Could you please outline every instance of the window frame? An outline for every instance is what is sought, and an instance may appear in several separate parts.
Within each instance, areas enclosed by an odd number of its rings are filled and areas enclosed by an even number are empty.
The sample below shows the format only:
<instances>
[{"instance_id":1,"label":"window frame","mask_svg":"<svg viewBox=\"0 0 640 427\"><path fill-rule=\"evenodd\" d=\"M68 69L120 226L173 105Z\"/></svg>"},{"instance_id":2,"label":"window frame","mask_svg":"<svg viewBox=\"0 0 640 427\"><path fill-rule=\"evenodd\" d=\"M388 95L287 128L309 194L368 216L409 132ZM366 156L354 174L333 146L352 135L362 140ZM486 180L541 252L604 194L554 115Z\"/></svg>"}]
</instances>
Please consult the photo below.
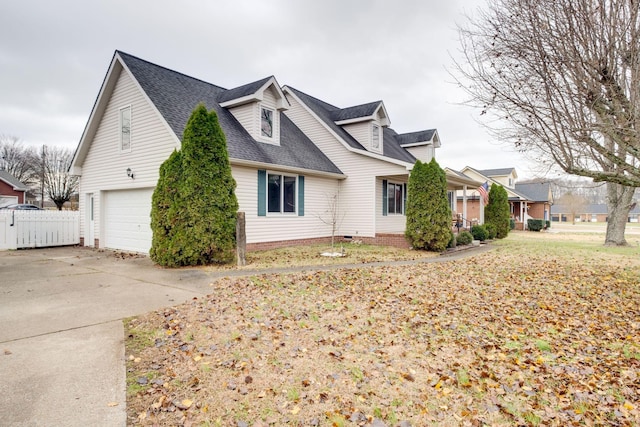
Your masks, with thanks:
<instances>
[{"instance_id":1,"label":"window frame","mask_svg":"<svg viewBox=\"0 0 640 427\"><path fill-rule=\"evenodd\" d=\"M259 108L260 110L259 114L260 118L259 135L260 137L269 141L274 141L276 133L276 120L275 118L276 114L276 110L265 106L261 104ZM265 135L263 132L263 122L265 119L263 116L263 112L269 112L271 121L270 126L271 124L271 136Z\"/></svg>"},{"instance_id":2,"label":"window frame","mask_svg":"<svg viewBox=\"0 0 640 427\"><path fill-rule=\"evenodd\" d=\"M387 201L386 205L387 211L387 215L400 215L404 216L406 209L405 203L406 199L405 190L405 184L388 181L387 184L387 195L386 193ZM393 188L393 199L389 198L390 197L390 193ZM400 207L400 212L396 212L398 206L398 202ZM393 200L393 211L392 213L391 209L392 201Z\"/></svg>"},{"instance_id":3,"label":"window frame","mask_svg":"<svg viewBox=\"0 0 640 427\"><path fill-rule=\"evenodd\" d=\"M132 125L132 107L129 103L129 105L119 108L119 151L125 153L131 152L132 142L132 131L131 133ZM129 130L128 133L128 145L125 149L124 144L124 117L123 112L128 111Z\"/></svg>"},{"instance_id":4,"label":"window frame","mask_svg":"<svg viewBox=\"0 0 640 427\"><path fill-rule=\"evenodd\" d=\"M298 216L299 206L299 185L300 187L299 175L282 173L278 172L266 171L266 189L265 193L266 197L266 216ZM278 203L279 211L272 210L271 203L271 177L279 177L279 188ZM293 196L293 210L289 211L285 211L285 206L289 199L286 193L287 185L286 178L293 179L293 185L290 196Z\"/></svg>"},{"instance_id":5,"label":"window frame","mask_svg":"<svg viewBox=\"0 0 640 427\"><path fill-rule=\"evenodd\" d=\"M371 145L371 149L378 152L381 150L381 129L380 125L376 123L372 123ZM376 142L378 143L374 145L375 141ZM377 139L376 136L376 132L377 134Z\"/></svg>"}]
</instances>

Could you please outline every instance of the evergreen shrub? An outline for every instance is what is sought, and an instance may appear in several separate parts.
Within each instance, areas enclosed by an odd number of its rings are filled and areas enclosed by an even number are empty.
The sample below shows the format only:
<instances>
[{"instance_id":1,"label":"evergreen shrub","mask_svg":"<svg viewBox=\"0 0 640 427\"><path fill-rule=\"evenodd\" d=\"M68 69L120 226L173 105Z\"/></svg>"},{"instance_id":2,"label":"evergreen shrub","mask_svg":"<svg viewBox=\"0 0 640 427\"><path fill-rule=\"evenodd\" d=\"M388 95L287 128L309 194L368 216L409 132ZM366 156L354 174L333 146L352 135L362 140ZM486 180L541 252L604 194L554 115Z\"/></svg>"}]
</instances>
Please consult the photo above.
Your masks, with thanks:
<instances>
[{"instance_id":1,"label":"evergreen shrub","mask_svg":"<svg viewBox=\"0 0 640 427\"><path fill-rule=\"evenodd\" d=\"M530 231L534 231L538 232L544 229L545 223L545 221L541 219L528 219L527 222L527 227Z\"/></svg>"},{"instance_id":2,"label":"evergreen shrub","mask_svg":"<svg viewBox=\"0 0 640 427\"><path fill-rule=\"evenodd\" d=\"M482 225L474 225L471 230L471 233L475 241L476 240L483 241L487 240L489 234L486 228Z\"/></svg>"},{"instance_id":3,"label":"evergreen shrub","mask_svg":"<svg viewBox=\"0 0 640 427\"><path fill-rule=\"evenodd\" d=\"M494 224L484 224L484 226L487 231L488 235L487 239L492 240L496 238L496 228Z\"/></svg>"},{"instance_id":4,"label":"evergreen shrub","mask_svg":"<svg viewBox=\"0 0 640 427\"><path fill-rule=\"evenodd\" d=\"M473 240L473 236L470 232L466 231L461 231L456 238L457 244L462 245L467 245L471 244Z\"/></svg>"}]
</instances>

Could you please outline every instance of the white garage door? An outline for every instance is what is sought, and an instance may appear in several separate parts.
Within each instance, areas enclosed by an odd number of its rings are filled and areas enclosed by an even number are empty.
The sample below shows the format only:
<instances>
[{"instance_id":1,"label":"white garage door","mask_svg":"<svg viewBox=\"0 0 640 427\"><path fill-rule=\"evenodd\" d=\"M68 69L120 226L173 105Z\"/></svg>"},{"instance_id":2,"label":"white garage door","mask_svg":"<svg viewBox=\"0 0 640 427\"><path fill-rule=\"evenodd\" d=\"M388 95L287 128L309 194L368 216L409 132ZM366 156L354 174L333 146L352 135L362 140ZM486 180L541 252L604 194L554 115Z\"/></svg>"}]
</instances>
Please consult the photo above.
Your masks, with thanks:
<instances>
[{"instance_id":1,"label":"white garage door","mask_svg":"<svg viewBox=\"0 0 640 427\"><path fill-rule=\"evenodd\" d=\"M4 196L0 195L0 207L5 206L10 204L14 204L18 203L18 197L16 196Z\"/></svg>"},{"instance_id":2,"label":"white garage door","mask_svg":"<svg viewBox=\"0 0 640 427\"><path fill-rule=\"evenodd\" d=\"M152 187L143 189L110 191L104 193L104 220L105 242L104 247L144 253L148 253L151 247L152 235L150 224L151 201L153 191Z\"/></svg>"}]
</instances>

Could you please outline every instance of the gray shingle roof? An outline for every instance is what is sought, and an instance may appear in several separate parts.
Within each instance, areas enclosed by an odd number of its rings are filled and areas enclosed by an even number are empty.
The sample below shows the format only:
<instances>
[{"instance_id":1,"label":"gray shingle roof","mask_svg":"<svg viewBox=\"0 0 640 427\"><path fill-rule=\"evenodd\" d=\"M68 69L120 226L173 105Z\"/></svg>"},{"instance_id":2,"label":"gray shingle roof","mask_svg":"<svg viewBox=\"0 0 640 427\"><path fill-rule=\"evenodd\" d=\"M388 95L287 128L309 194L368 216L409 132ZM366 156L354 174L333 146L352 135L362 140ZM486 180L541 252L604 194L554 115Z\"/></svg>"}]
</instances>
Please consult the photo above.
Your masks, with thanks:
<instances>
[{"instance_id":1,"label":"gray shingle roof","mask_svg":"<svg viewBox=\"0 0 640 427\"><path fill-rule=\"evenodd\" d=\"M429 129L431 130L426 130L408 133L401 134L397 135L397 139L400 144L404 145L427 141L430 141L433 137L436 131L435 129Z\"/></svg>"},{"instance_id":2,"label":"gray shingle roof","mask_svg":"<svg viewBox=\"0 0 640 427\"><path fill-rule=\"evenodd\" d=\"M501 169L496 169L478 170L481 174L488 177L497 176L503 176L508 175L515 169L513 168L499 168Z\"/></svg>"},{"instance_id":3,"label":"gray shingle roof","mask_svg":"<svg viewBox=\"0 0 640 427\"><path fill-rule=\"evenodd\" d=\"M380 105L382 101L376 101L369 103L360 105L346 108L333 110L331 113L331 118L335 121L340 121L364 117L368 117L372 116Z\"/></svg>"},{"instance_id":4,"label":"gray shingle roof","mask_svg":"<svg viewBox=\"0 0 640 427\"><path fill-rule=\"evenodd\" d=\"M0 170L0 179L18 191L27 191L28 187L8 172L4 170Z\"/></svg>"},{"instance_id":5,"label":"gray shingle roof","mask_svg":"<svg viewBox=\"0 0 640 427\"><path fill-rule=\"evenodd\" d=\"M220 87L149 62L117 50L117 52L147 95L162 115L178 138L182 139L184 128L193 110L201 102L208 108L216 111L221 126L225 134L230 158L280 166L300 168L308 170L341 174L339 168L328 159L310 139L283 114L281 114L280 145L267 144L256 141L251 136L228 110L220 106L219 101L228 97L230 91ZM256 87L254 93L269 77L231 90L233 100L239 94Z\"/></svg>"},{"instance_id":6,"label":"gray shingle roof","mask_svg":"<svg viewBox=\"0 0 640 427\"><path fill-rule=\"evenodd\" d=\"M231 89L225 91L218 97L218 102L221 103L253 94L265 84L271 77L266 77L266 78Z\"/></svg>"},{"instance_id":7,"label":"gray shingle roof","mask_svg":"<svg viewBox=\"0 0 640 427\"><path fill-rule=\"evenodd\" d=\"M519 183L515 184L515 190L521 194L525 195L528 200L538 202L548 202L550 198L550 183L546 182L542 182L538 183Z\"/></svg>"},{"instance_id":8,"label":"gray shingle roof","mask_svg":"<svg viewBox=\"0 0 640 427\"><path fill-rule=\"evenodd\" d=\"M333 117L343 110L289 86L286 86L297 96L334 132L351 147L358 150L367 151L361 144L339 125L336 125ZM403 148L400 145L397 139L398 134L392 129L384 126L383 137L383 156L413 164L417 159Z\"/></svg>"}]
</instances>

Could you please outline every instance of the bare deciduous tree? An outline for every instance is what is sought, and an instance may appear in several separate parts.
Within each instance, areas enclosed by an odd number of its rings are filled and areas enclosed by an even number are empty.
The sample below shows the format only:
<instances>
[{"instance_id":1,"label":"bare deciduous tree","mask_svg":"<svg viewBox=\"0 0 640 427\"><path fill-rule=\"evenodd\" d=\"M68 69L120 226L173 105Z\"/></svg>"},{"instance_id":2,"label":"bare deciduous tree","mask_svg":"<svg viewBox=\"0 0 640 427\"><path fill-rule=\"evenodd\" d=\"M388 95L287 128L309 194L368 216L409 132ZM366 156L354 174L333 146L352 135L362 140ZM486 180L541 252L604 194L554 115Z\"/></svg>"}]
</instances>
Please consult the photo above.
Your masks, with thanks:
<instances>
[{"instance_id":1,"label":"bare deciduous tree","mask_svg":"<svg viewBox=\"0 0 640 427\"><path fill-rule=\"evenodd\" d=\"M78 177L69 174L68 170L74 154L68 149L57 147L45 147L39 152L40 156L38 160L39 169L38 174L42 177L45 191L47 196L54 202L59 210L61 210L65 202L69 201L78 187Z\"/></svg>"},{"instance_id":2,"label":"bare deciduous tree","mask_svg":"<svg viewBox=\"0 0 640 427\"><path fill-rule=\"evenodd\" d=\"M513 143L517 148L550 165L555 164L567 173L591 178L597 182L606 182L608 187L609 217L605 245L625 245L624 230L635 187L640 187L640 32L640 3L636 0L489 0L488 7L459 28L464 60L455 63L457 81L470 95L469 104L480 107L490 120L486 124L499 139Z\"/></svg>"},{"instance_id":3,"label":"bare deciduous tree","mask_svg":"<svg viewBox=\"0 0 640 427\"><path fill-rule=\"evenodd\" d=\"M563 205L565 208L566 213L572 214L572 222L574 225L576 221L576 217L578 217L583 213L587 213L586 210L589 204L587 199L580 195L568 192L556 200L557 203Z\"/></svg>"},{"instance_id":4,"label":"bare deciduous tree","mask_svg":"<svg viewBox=\"0 0 640 427\"><path fill-rule=\"evenodd\" d=\"M33 184L36 179L34 167L34 160L37 156L34 147L25 146L19 138L11 135L0 135L0 169L9 173L17 179L27 185Z\"/></svg>"}]
</instances>

